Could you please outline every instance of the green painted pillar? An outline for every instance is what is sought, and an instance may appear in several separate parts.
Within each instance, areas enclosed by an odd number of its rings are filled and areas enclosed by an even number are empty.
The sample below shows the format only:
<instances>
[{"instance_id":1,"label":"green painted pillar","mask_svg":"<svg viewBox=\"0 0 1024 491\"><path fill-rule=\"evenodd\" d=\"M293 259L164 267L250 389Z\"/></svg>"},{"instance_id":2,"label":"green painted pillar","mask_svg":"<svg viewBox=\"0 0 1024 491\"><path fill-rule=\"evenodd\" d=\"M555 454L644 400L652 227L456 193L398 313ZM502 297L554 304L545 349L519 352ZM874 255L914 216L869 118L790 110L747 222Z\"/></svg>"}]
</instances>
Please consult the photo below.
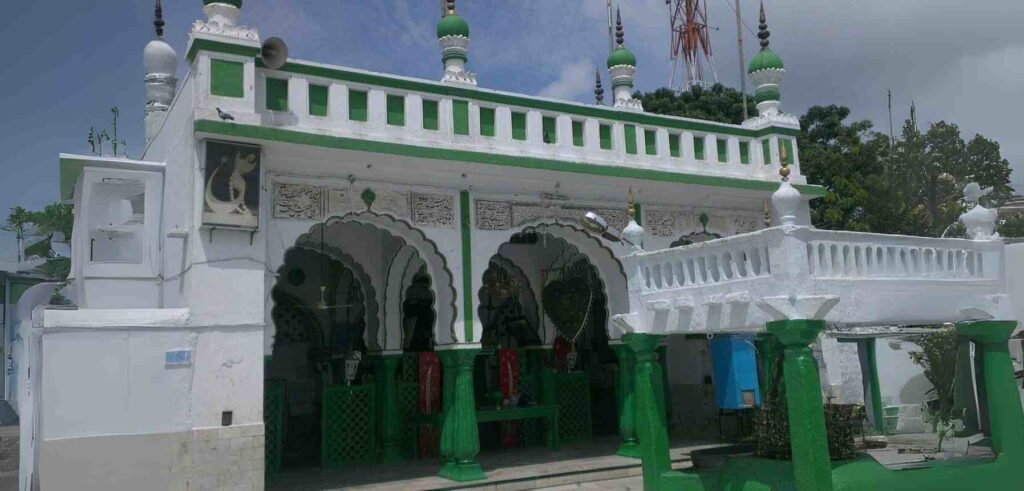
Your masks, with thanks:
<instances>
[{"instance_id":1,"label":"green painted pillar","mask_svg":"<svg viewBox=\"0 0 1024 491\"><path fill-rule=\"evenodd\" d=\"M794 472L796 489L802 491L832 491L831 469L818 367L810 346L825 327L825 322L820 320L785 320L769 322L767 326L768 333L776 336L785 347L783 369Z\"/></svg>"},{"instance_id":2,"label":"green painted pillar","mask_svg":"<svg viewBox=\"0 0 1024 491\"><path fill-rule=\"evenodd\" d=\"M376 356L378 371L376 379L378 399L379 403L378 417L381 439L381 457L383 462L393 462L401 460L401 417L399 403L397 373L397 368L402 356L398 354Z\"/></svg>"},{"instance_id":3,"label":"green painted pillar","mask_svg":"<svg viewBox=\"0 0 1024 491\"><path fill-rule=\"evenodd\" d=\"M446 460L438 476L460 482L479 480L486 478L479 464L474 460L480 449L473 384L474 357L479 353L479 349L451 349L438 351L444 367L446 393L450 388L451 396L445 394L447 405L443 418L443 424L440 444L442 457ZM448 379L453 379L449 384Z\"/></svg>"},{"instance_id":4,"label":"green painted pillar","mask_svg":"<svg viewBox=\"0 0 1024 491\"><path fill-rule=\"evenodd\" d=\"M1017 325L1017 321L981 321L957 324L957 330L959 335L970 339L982 347L982 369L986 391L993 449L1002 461L1007 454L1020 458L1024 453L1024 417L1019 394L1014 378L1014 370L1008 348L1008 339Z\"/></svg>"},{"instance_id":5,"label":"green painted pillar","mask_svg":"<svg viewBox=\"0 0 1024 491\"><path fill-rule=\"evenodd\" d=\"M631 333L622 338L635 354L635 368L634 393L636 413L635 420L641 455L644 489L649 491L663 489L661 477L671 470L668 435L663 416L664 410L659 404L656 395L656 385L662 383L658 376L656 351L663 336Z\"/></svg>"},{"instance_id":6,"label":"green painted pillar","mask_svg":"<svg viewBox=\"0 0 1024 491\"><path fill-rule=\"evenodd\" d=\"M640 458L640 449L636 433L635 382L635 367L636 359L632 348L625 344L615 344L611 346L618 360L617 394L619 422L619 430L622 441L616 455L633 458Z\"/></svg>"}]
</instances>

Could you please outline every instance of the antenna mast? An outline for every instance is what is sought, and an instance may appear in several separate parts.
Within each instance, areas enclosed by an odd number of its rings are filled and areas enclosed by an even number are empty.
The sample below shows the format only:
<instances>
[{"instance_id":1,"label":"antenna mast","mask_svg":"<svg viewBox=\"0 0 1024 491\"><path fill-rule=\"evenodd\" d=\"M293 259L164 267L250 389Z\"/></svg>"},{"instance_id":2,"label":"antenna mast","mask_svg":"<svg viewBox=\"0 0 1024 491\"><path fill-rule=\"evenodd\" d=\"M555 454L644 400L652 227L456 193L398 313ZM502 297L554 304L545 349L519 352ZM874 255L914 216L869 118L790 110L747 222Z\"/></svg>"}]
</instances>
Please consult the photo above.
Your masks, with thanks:
<instances>
[{"instance_id":1,"label":"antenna mast","mask_svg":"<svg viewBox=\"0 0 1024 491\"><path fill-rule=\"evenodd\" d=\"M707 83L704 77L704 64L709 68L714 82L718 82L713 59L707 21L706 0L665 0L668 6L672 32L671 45L672 74L670 78L670 87L676 87L675 76L680 56L684 59L683 78L680 88L681 91L689 90L696 85L704 87Z\"/></svg>"}]
</instances>

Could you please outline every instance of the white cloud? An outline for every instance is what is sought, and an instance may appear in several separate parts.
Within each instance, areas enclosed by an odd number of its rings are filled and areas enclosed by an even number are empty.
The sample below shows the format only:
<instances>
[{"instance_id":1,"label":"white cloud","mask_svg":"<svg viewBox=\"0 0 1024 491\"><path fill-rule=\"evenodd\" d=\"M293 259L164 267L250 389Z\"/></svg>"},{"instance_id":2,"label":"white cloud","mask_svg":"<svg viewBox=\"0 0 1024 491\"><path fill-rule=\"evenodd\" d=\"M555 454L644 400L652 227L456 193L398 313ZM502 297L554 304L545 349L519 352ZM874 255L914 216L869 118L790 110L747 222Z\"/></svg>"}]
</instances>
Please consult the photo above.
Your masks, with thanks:
<instances>
[{"instance_id":1,"label":"white cloud","mask_svg":"<svg viewBox=\"0 0 1024 491\"><path fill-rule=\"evenodd\" d=\"M588 59L581 59L575 62L562 66L558 79L550 83L541 89L538 94L543 97L573 100L582 100L593 91L595 81L594 76L595 67L592 61Z\"/></svg>"}]
</instances>

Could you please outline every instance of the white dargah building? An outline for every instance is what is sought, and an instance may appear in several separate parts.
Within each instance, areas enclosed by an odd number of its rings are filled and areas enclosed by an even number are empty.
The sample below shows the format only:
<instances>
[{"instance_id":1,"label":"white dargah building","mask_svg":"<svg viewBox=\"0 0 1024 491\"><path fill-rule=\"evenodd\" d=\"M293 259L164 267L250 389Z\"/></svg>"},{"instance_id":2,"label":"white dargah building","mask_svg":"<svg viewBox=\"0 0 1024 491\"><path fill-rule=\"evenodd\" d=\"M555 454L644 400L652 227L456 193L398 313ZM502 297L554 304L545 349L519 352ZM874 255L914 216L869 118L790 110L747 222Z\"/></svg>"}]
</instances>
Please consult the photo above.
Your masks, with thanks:
<instances>
[{"instance_id":1,"label":"white dargah building","mask_svg":"<svg viewBox=\"0 0 1024 491\"><path fill-rule=\"evenodd\" d=\"M139 159L60 154L61 197L74 204L73 268L64 294L74 306L39 306L21 323L16 388L22 435L21 489L259 489L288 468L364 466L433 458L441 476L458 482L482 478L487 471L474 460L481 449L563 445L608 436L621 439L618 454L640 458L643 433L634 401L635 368L644 362L657 376L653 391L664 427L716 416L715 400L750 408L760 397L750 343L719 336L740 375L711 384L707 334L729 332L753 336L772 320L802 318L841 321L830 312L855 317L857 324L972 320L971 312L1006 320L1008 303L1001 304L1000 241L947 241L919 247L908 237L871 250L871 234L824 235L810 227L808 201L825 193L801 176L797 118L780 110L783 61L770 50L762 13L762 48L749 67L759 115L736 125L646 113L632 92L637 63L618 24L617 45L597 79L595 105L485 89L488 75L471 73L470 28L451 1L437 26L439 77L425 80L287 58L287 47L241 22L243 0L204 0L205 20L196 21L181 58L161 37L164 25L157 0L157 37L145 47L146 147ZM901 308L871 308L874 292L849 303L826 286L816 294L787 297L775 290L801 277L773 275L795 264L775 248L793 239L814 267L801 288L826 278L873 276L872 261L929 260L957 291L938 291L927 301L943 306L926 315L915 287L895 289ZM626 333L672 334L649 346L656 358L623 343ZM657 263L661 251L692 251L678 263ZM661 291L669 287L702 291L681 296ZM49 299L41 289L27 298ZM782 229L803 231L797 240Z\"/></svg>"}]
</instances>

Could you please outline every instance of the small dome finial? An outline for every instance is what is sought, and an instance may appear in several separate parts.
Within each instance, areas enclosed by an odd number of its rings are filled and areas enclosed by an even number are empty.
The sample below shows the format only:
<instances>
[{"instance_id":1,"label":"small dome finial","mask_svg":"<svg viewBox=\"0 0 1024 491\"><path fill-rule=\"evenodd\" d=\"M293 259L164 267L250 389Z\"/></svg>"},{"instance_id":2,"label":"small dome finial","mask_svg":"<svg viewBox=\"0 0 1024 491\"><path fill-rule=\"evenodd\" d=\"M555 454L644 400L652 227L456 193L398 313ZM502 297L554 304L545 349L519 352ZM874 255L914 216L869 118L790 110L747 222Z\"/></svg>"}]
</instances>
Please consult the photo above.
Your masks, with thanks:
<instances>
[{"instance_id":1,"label":"small dome finial","mask_svg":"<svg viewBox=\"0 0 1024 491\"><path fill-rule=\"evenodd\" d=\"M455 0L447 0L446 3L446 15L450 15L455 14Z\"/></svg>"},{"instance_id":2,"label":"small dome finial","mask_svg":"<svg viewBox=\"0 0 1024 491\"><path fill-rule=\"evenodd\" d=\"M165 25L163 18L163 16L161 0L156 0L155 9L155 16L154 25L156 29L156 33L157 37L163 37L163 29Z\"/></svg>"},{"instance_id":3,"label":"small dome finial","mask_svg":"<svg viewBox=\"0 0 1024 491\"><path fill-rule=\"evenodd\" d=\"M599 69L595 69L595 77L596 81L595 88L595 98L597 104L603 104L604 98L604 91L601 78L600 71Z\"/></svg>"},{"instance_id":4,"label":"small dome finial","mask_svg":"<svg viewBox=\"0 0 1024 491\"><path fill-rule=\"evenodd\" d=\"M760 46L763 48L767 48L769 46L769 42L770 32L767 28L765 11L763 1L760 5L759 26L759 31L757 36L760 40Z\"/></svg>"},{"instance_id":5,"label":"small dome finial","mask_svg":"<svg viewBox=\"0 0 1024 491\"><path fill-rule=\"evenodd\" d=\"M616 41L618 46L624 46L624 32L621 17L621 11L617 6L616 11Z\"/></svg>"},{"instance_id":6,"label":"small dome finial","mask_svg":"<svg viewBox=\"0 0 1024 491\"><path fill-rule=\"evenodd\" d=\"M627 193L627 209L628 215L632 218L636 216L635 207L635 202L634 195L630 186Z\"/></svg>"}]
</instances>

